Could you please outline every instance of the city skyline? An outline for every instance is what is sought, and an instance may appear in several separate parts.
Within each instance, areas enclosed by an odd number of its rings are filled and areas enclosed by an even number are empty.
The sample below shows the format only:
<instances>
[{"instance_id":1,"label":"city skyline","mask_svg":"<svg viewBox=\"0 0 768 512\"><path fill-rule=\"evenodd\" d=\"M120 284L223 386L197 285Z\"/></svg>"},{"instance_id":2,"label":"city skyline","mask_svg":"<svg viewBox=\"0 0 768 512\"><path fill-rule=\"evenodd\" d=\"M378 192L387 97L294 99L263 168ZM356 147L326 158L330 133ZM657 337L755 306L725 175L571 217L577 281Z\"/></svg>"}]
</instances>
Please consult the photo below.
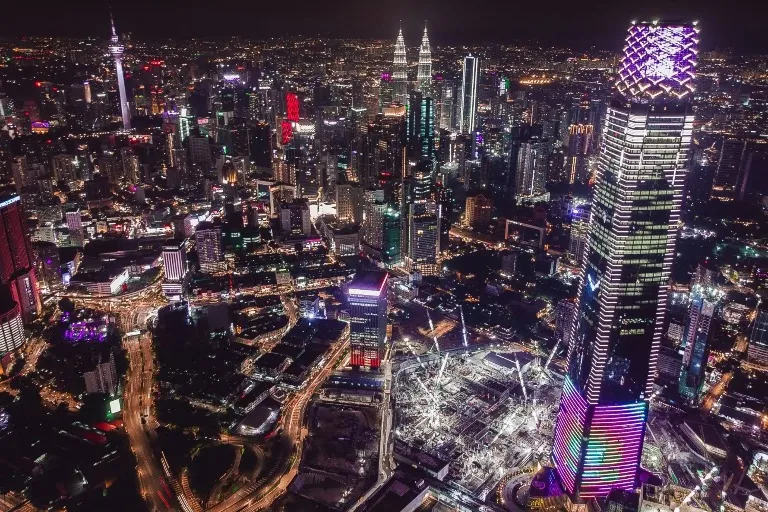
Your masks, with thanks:
<instances>
[{"instance_id":1,"label":"city skyline","mask_svg":"<svg viewBox=\"0 0 768 512\"><path fill-rule=\"evenodd\" d=\"M328 10L314 3L300 0L288 17L278 4L255 7L247 2L216 6L219 16L230 17L226 26L208 23L207 10L199 4L171 0L160 5L150 4L159 17L169 17L179 21L164 25L161 31L141 21L139 6L135 3L128 7L115 4L113 8L119 33L128 32L141 38L191 37L225 37L235 35L257 39L296 35L338 38L387 39L401 25L414 47L418 47L418 35L423 31L424 20L428 20L431 41L436 45L481 42L509 43L527 41L585 49L617 50L621 45L624 33L618 28L632 21L669 20L698 20L708 35L703 49L725 49L731 47L739 51L755 52L768 51L768 42L762 37L759 16L740 16L744 12L759 13L765 7L756 7L745 0L723 4L714 0L699 2L687 0L670 5L660 1L635 4L596 3L587 11L572 3L558 0L549 4L508 5L486 0L474 4L472 9L461 9L463 3L453 0L437 4L427 3L414 5L407 2L364 5L349 1L341 3L336 9ZM20 3L9 5L0 24L5 35L37 35L91 37L102 37L103 20L109 16L108 6L91 0L78 3L77 7L50 1L46 7L53 15L40 18L37 10Z\"/></svg>"}]
</instances>

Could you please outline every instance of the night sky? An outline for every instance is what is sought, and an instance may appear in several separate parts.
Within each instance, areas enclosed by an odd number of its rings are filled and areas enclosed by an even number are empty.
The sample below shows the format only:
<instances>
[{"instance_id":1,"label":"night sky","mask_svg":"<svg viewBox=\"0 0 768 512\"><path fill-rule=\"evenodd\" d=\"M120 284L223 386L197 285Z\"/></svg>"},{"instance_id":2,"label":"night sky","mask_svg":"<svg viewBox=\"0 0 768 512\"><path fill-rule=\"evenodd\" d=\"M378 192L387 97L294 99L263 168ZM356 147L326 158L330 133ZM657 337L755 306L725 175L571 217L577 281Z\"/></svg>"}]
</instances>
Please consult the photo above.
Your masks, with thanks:
<instances>
[{"instance_id":1,"label":"night sky","mask_svg":"<svg viewBox=\"0 0 768 512\"><path fill-rule=\"evenodd\" d=\"M335 37L394 38L401 18L408 45L417 45L425 18L429 23L431 40L436 44L489 41L508 42L533 39L545 43L587 48L592 45L602 48L620 50L626 25L633 19L667 19L698 20L702 29L702 43L705 49L731 47L740 52L768 52L768 3L763 0L652 0L616 1L568 0L449 0L422 2L402 0L344 0L333 2L305 0L213 0L206 2L195 0L132 0L123 2L112 1L119 32L128 31L140 37L175 37L240 35L263 38L286 34L319 34ZM57 35L74 36L107 35L108 2L91 0L5 0L0 8L0 36L37 35Z\"/></svg>"}]
</instances>

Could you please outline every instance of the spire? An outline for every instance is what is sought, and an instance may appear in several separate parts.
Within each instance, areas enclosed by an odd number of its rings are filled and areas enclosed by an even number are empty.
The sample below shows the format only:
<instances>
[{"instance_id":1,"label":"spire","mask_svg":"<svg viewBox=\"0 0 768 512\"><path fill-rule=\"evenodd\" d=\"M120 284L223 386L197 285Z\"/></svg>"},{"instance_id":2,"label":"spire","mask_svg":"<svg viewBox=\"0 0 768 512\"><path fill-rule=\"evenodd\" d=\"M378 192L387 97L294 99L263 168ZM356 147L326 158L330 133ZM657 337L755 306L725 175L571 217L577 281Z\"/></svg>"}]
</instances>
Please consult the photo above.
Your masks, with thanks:
<instances>
[{"instance_id":1,"label":"spire","mask_svg":"<svg viewBox=\"0 0 768 512\"><path fill-rule=\"evenodd\" d=\"M110 11L110 15L111 33L113 38L116 38L117 36L114 21L113 14L111 10Z\"/></svg>"},{"instance_id":2,"label":"spire","mask_svg":"<svg viewBox=\"0 0 768 512\"><path fill-rule=\"evenodd\" d=\"M425 96L431 96L432 67L431 50L427 29L427 24L425 19L425 23L423 36L419 50L419 56L417 72L417 89Z\"/></svg>"},{"instance_id":3,"label":"spire","mask_svg":"<svg viewBox=\"0 0 768 512\"><path fill-rule=\"evenodd\" d=\"M405 104L407 96L407 61L406 48L402 30L402 26L400 26L395 46L393 65L393 77L395 84L395 89L393 95L393 100Z\"/></svg>"}]
</instances>

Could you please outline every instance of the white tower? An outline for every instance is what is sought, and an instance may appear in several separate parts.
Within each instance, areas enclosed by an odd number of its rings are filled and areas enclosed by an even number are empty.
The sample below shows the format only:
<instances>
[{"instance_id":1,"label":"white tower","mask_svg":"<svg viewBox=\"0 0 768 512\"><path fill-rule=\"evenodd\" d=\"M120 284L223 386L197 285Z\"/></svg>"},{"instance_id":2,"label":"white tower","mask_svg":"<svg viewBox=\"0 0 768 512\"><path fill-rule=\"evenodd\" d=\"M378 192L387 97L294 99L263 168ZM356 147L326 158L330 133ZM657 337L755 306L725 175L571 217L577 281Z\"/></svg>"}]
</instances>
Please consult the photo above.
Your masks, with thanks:
<instances>
[{"instance_id":1,"label":"white tower","mask_svg":"<svg viewBox=\"0 0 768 512\"><path fill-rule=\"evenodd\" d=\"M130 115L124 79L122 63L122 58L124 50L124 46L119 41L118 35L116 33L114 22L112 15L110 13L111 29L112 34L109 49L115 60L115 66L118 82L118 86L122 119L123 123L123 128L127 131L131 129Z\"/></svg>"},{"instance_id":2,"label":"white tower","mask_svg":"<svg viewBox=\"0 0 768 512\"><path fill-rule=\"evenodd\" d=\"M432 71L431 50L427 32L426 23L419 51L419 56L417 76L417 89L422 93L424 97L432 97Z\"/></svg>"},{"instance_id":3,"label":"white tower","mask_svg":"<svg viewBox=\"0 0 768 512\"><path fill-rule=\"evenodd\" d=\"M393 73L394 87L393 100L402 104L406 104L407 100L407 70L406 49L401 27L396 41L393 66Z\"/></svg>"}]
</instances>

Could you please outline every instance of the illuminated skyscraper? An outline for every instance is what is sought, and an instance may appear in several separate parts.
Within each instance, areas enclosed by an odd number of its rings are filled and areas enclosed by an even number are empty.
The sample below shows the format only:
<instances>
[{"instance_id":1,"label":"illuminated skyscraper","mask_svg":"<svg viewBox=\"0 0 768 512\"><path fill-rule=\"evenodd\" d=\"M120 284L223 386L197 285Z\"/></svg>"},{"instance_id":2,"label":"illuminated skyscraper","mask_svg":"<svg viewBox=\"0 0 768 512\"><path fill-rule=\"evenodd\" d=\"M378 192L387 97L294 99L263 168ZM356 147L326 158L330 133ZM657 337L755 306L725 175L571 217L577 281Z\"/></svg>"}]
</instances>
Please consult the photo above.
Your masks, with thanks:
<instances>
[{"instance_id":1,"label":"illuminated skyscraper","mask_svg":"<svg viewBox=\"0 0 768 512\"><path fill-rule=\"evenodd\" d=\"M393 89L393 101L405 105L407 100L407 68L406 49L401 28L396 41L395 48L392 79L394 84Z\"/></svg>"},{"instance_id":2,"label":"illuminated skyscraper","mask_svg":"<svg viewBox=\"0 0 768 512\"><path fill-rule=\"evenodd\" d=\"M553 460L561 484L574 502L605 496L613 489L632 491L636 485L648 407L655 375L669 288L669 279L689 157L694 117L690 102L694 86L694 73L697 57L698 31L693 25L654 22L633 24L630 28L616 84L617 94L608 109L600 152L585 255L582 265L576 317L571 332L567 374L554 434Z\"/></svg>"},{"instance_id":3,"label":"illuminated skyscraper","mask_svg":"<svg viewBox=\"0 0 768 512\"><path fill-rule=\"evenodd\" d=\"M431 50L427 32L427 28L425 24L424 32L419 51L419 57L417 75L417 90L420 91L425 98L432 98L432 69Z\"/></svg>"},{"instance_id":4,"label":"illuminated skyscraper","mask_svg":"<svg viewBox=\"0 0 768 512\"><path fill-rule=\"evenodd\" d=\"M21 312L25 322L32 320L40 311L41 306L40 295L35 271L33 267L33 259L28 239L25 233L19 196L13 196L0 202L0 285L9 285L13 299L21 308Z\"/></svg>"},{"instance_id":5,"label":"illuminated skyscraper","mask_svg":"<svg viewBox=\"0 0 768 512\"><path fill-rule=\"evenodd\" d=\"M479 58L470 54L464 58L462 74L462 85L459 122L459 128L462 133L471 133L475 128L477 105L477 93L479 62Z\"/></svg>"},{"instance_id":6,"label":"illuminated skyscraper","mask_svg":"<svg viewBox=\"0 0 768 512\"><path fill-rule=\"evenodd\" d=\"M709 351L710 328L717 306L717 297L712 294L709 289L696 285L692 291L692 299L688 313L686 326L683 337L683 342L685 348L682 363L682 369L679 382L679 393L694 406L698 404L698 399L703 386Z\"/></svg>"},{"instance_id":7,"label":"illuminated skyscraper","mask_svg":"<svg viewBox=\"0 0 768 512\"><path fill-rule=\"evenodd\" d=\"M348 298L350 310L350 330L351 362L353 366L379 367L383 356L387 321L387 272L362 271L357 273L350 283L348 291Z\"/></svg>"},{"instance_id":8,"label":"illuminated skyscraper","mask_svg":"<svg viewBox=\"0 0 768 512\"><path fill-rule=\"evenodd\" d=\"M116 73L118 81L118 85L121 113L124 130L131 130L131 122L123 71L122 62L124 47L120 42L117 34L112 16L110 16L111 28L112 35L109 47L110 53L114 56Z\"/></svg>"}]
</instances>

